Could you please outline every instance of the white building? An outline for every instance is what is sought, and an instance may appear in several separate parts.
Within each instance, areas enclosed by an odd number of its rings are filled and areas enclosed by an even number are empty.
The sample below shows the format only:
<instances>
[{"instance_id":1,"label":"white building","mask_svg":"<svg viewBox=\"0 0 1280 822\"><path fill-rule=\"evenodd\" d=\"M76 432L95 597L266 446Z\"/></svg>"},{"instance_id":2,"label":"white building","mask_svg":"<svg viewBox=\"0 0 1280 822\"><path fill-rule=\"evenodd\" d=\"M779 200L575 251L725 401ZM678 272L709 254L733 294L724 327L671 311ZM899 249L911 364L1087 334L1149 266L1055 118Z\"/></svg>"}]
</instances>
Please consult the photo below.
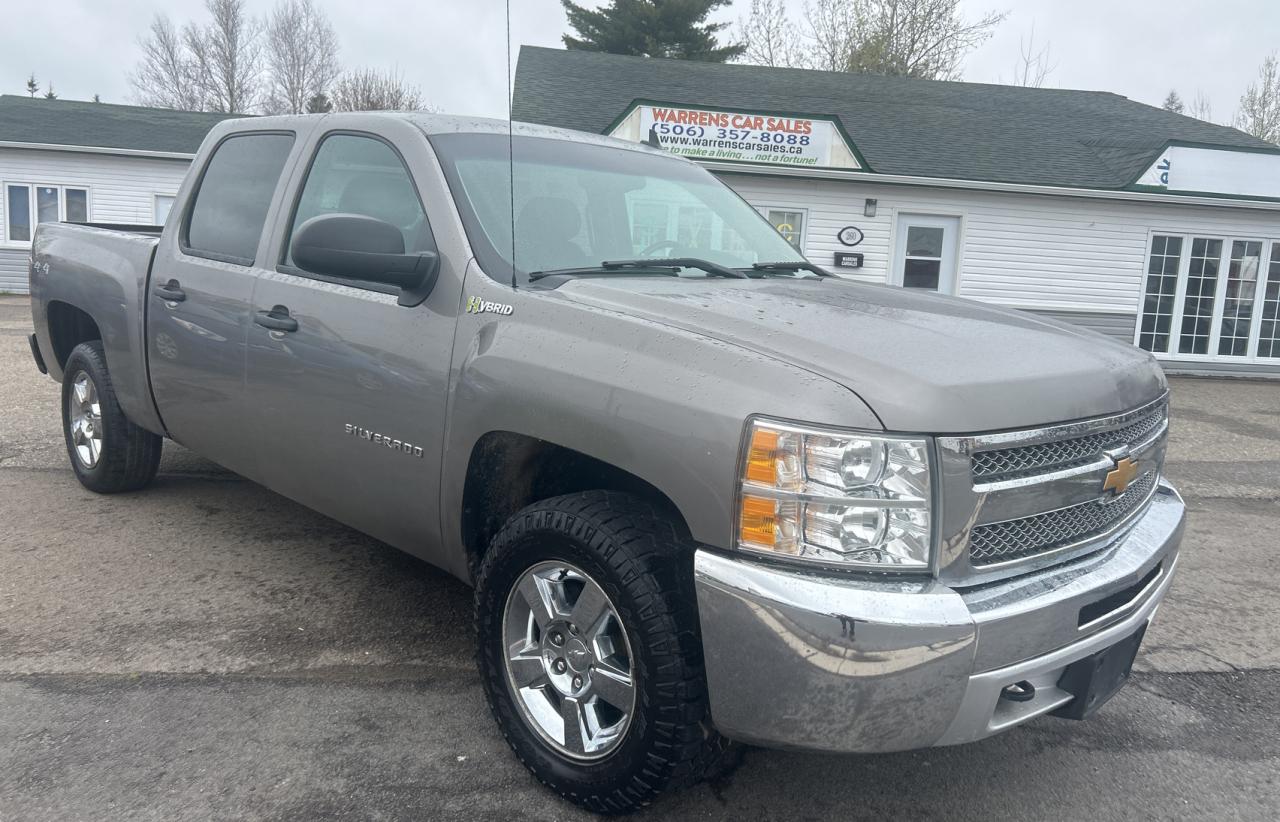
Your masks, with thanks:
<instances>
[{"instance_id":1,"label":"white building","mask_svg":"<svg viewBox=\"0 0 1280 822\"><path fill-rule=\"evenodd\" d=\"M189 164L207 131L225 115L180 112L136 107L0 95L0 292L27 292L30 239L38 222L52 220L156 225L163 222Z\"/></svg>"},{"instance_id":2,"label":"white building","mask_svg":"<svg viewBox=\"0 0 1280 822\"><path fill-rule=\"evenodd\" d=\"M1169 371L1280 375L1280 149L1230 128L1188 118L1104 92L1024 88L657 59L524 47L520 55L513 98L513 119L643 140L655 138L668 150L696 158L737 190L815 262L858 279L938 291L1024 309L1092 328L1155 352ZM697 208L650 215L654 235L676 240L699 231Z\"/></svg>"}]
</instances>

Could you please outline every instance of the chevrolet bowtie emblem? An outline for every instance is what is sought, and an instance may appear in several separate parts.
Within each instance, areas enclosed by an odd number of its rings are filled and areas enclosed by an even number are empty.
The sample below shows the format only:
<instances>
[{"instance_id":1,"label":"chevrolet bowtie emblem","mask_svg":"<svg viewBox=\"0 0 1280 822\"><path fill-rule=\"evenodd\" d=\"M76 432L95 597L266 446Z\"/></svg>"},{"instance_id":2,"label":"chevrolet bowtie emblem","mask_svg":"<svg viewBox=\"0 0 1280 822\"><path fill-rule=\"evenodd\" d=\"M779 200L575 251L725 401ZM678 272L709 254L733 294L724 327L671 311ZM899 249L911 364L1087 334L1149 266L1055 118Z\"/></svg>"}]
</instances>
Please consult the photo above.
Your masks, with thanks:
<instances>
[{"instance_id":1,"label":"chevrolet bowtie emblem","mask_svg":"<svg viewBox=\"0 0 1280 822\"><path fill-rule=\"evenodd\" d=\"M1122 494L1127 488L1138 476L1138 462L1127 456L1115 461L1115 467L1110 471L1106 475L1102 491L1111 491L1116 495Z\"/></svg>"}]
</instances>

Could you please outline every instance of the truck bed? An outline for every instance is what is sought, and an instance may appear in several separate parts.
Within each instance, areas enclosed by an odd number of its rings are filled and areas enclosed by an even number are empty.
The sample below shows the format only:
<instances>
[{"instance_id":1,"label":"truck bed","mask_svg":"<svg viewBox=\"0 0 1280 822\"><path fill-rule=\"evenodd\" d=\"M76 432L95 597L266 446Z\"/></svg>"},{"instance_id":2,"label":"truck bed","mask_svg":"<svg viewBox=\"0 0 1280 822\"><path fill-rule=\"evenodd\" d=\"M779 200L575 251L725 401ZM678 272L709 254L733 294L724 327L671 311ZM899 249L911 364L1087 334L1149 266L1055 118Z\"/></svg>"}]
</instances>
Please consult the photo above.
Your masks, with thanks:
<instances>
[{"instance_id":1,"label":"truck bed","mask_svg":"<svg viewBox=\"0 0 1280 822\"><path fill-rule=\"evenodd\" d=\"M40 223L33 240L30 278L33 318L38 343L51 375L61 380L61 362L68 352L59 350L50 337L48 315L62 306L75 306L88 313L98 328L119 400L127 416L141 426L157 432L163 430L149 392L146 362L145 310L148 300L148 277L160 233L158 226L55 223Z\"/></svg>"}]
</instances>

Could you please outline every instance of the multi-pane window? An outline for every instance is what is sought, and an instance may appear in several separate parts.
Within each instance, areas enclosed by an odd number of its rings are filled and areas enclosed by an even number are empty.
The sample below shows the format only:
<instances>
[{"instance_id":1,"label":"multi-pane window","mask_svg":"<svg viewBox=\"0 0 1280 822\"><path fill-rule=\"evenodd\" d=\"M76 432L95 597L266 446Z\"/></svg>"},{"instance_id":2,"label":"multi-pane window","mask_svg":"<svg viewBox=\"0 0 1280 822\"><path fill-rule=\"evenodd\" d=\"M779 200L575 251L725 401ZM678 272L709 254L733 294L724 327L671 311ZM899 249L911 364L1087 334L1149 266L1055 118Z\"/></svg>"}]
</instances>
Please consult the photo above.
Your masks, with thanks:
<instances>
[{"instance_id":1,"label":"multi-pane window","mask_svg":"<svg viewBox=\"0 0 1280 822\"><path fill-rule=\"evenodd\" d=\"M1183 309L1181 331L1178 348L1178 353L1207 354L1211 332L1215 299L1222 249L1222 241L1218 239L1194 238L1191 245L1191 253Z\"/></svg>"},{"instance_id":2,"label":"multi-pane window","mask_svg":"<svg viewBox=\"0 0 1280 822\"><path fill-rule=\"evenodd\" d=\"M1183 238L1175 236L1155 235L1152 240L1151 254L1148 266L1139 342L1140 347L1149 351L1167 352L1169 348L1169 338L1174 313L1178 278L1178 271L1182 250Z\"/></svg>"},{"instance_id":3,"label":"multi-pane window","mask_svg":"<svg viewBox=\"0 0 1280 822\"><path fill-rule=\"evenodd\" d=\"M1232 243L1222 310L1218 354L1232 356L1247 356L1262 249L1262 242L1237 240Z\"/></svg>"},{"instance_id":4,"label":"multi-pane window","mask_svg":"<svg viewBox=\"0 0 1280 822\"><path fill-rule=\"evenodd\" d=\"M1280 242L1274 242L1271 247L1271 253L1267 281L1262 293L1262 306L1259 329L1257 357L1280 358Z\"/></svg>"},{"instance_id":5,"label":"multi-pane window","mask_svg":"<svg viewBox=\"0 0 1280 822\"><path fill-rule=\"evenodd\" d=\"M3 239L8 242L30 243L36 225L41 222L56 222L62 220L74 222L87 222L89 218L88 189L77 187L24 183L9 183L4 186L6 220Z\"/></svg>"},{"instance_id":6,"label":"multi-pane window","mask_svg":"<svg viewBox=\"0 0 1280 822\"><path fill-rule=\"evenodd\" d=\"M1218 238L1153 234L1148 260L1136 342L1139 347L1159 354L1196 356L1232 360L1280 357L1280 239Z\"/></svg>"}]
</instances>

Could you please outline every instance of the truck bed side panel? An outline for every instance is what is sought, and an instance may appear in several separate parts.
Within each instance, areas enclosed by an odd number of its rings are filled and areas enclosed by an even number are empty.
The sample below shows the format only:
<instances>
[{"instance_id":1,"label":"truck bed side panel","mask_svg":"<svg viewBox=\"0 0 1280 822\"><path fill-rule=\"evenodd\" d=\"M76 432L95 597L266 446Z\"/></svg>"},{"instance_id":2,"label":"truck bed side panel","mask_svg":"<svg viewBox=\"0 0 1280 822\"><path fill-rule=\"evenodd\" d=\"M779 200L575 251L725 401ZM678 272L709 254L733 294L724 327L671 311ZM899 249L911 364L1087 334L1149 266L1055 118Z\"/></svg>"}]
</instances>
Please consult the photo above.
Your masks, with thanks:
<instances>
[{"instance_id":1,"label":"truck bed side panel","mask_svg":"<svg viewBox=\"0 0 1280 822\"><path fill-rule=\"evenodd\" d=\"M45 223L37 230L32 250L31 296L34 322L41 351L52 377L61 382L62 370L54 351L49 326L49 305L54 302L66 303L87 313L98 327L115 391L123 411L133 422L152 432L165 433L151 395L146 365L145 320L148 275L157 243L156 237L78 225Z\"/></svg>"}]
</instances>

